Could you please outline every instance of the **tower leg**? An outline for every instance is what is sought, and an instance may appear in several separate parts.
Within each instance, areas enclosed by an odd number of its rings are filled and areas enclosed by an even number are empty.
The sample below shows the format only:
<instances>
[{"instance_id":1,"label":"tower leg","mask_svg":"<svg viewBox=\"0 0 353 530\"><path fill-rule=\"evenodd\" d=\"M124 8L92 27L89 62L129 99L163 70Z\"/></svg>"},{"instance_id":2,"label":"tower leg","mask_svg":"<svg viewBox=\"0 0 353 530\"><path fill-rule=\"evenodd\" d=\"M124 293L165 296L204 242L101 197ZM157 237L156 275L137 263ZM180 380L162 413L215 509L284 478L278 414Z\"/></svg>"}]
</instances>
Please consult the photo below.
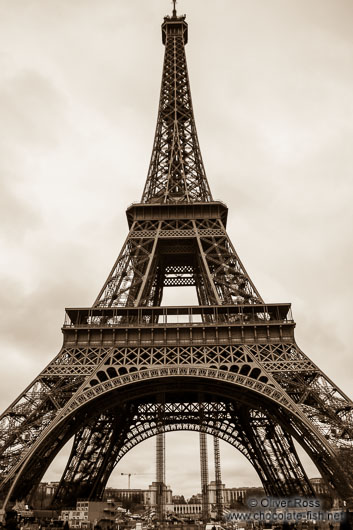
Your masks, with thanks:
<instances>
[{"instance_id":1,"label":"tower leg","mask_svg":"<svg viewBox=\"0 0 353 530\"><path fill-rule=\"evenodd\" d=\"M132 423L136 411L133 405L122 405L93 418L86 426L76 433L69 459L52 503L54 507L67 506L72 502L72 498L85 498L91 500L101 500L108 479L114 467L121 449L126 445L126 437Z\"/></svg>"}]
</instances>

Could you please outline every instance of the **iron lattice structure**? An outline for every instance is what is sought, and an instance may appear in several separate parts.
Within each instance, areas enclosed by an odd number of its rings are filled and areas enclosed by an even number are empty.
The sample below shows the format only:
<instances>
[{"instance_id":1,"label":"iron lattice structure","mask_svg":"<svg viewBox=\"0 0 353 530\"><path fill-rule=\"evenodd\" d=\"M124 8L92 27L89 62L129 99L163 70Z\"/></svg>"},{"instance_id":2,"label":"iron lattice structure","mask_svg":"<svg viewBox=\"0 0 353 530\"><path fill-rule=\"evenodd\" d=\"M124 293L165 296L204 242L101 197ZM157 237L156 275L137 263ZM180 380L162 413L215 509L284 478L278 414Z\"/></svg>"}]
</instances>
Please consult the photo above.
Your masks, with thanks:
<instances>
[{"instance_id":1,"label":"iron lattice structure","mask_svg":"<svg viewBox=\"0 0 353 530\"><path fill-rule=\"evenodd\" d=\"M219 438L216 436L213 437L214 447L214 466L215 470L216 504L215 508L216 508L217 519L221 521L223 513L223 494L222 489L221 468L220 453L219 442Z\"/></svg>"},{"instance_id":2,"label":"iron lattice structure","mask_svg":"<svg viewBox=\"0 0 353 530\"><path fill-rule=\"evenodd\" d=\"M59 450L74 436L74 443L55 498L56 505L71 505L74 497L99 499L114 467L131 448L145 439L168 431L188 429L215 435L236 447L254 465L268 495L313 494L294 444L295 439L310 456L325 479L344 500L351 501L353 497L352 458L353 432L353 403L296 345L290 304L265 304L245 270L226 232L227 206L212 199L202 162L194 121L185 55L188 28L184 18L174 14L165 18L162 27L165 55L159 113L151 162L142 201L127 208L129 232L119 257L92 307L67 309L63 332L63 346L59 353L0 417L0 493L3 509L17 499L30 496ZM199 306L162 307L163 288L170 286L196 286Z\"/></svg>"},{"instance_id":3,"label":"iron lattice structure","mask_svg":"<svg viewBox=\"0 0 353 530\"><path fill-rule=\"evenodd\" d=\"M200 431L200 461L201 483L202 507L202 518L203 522L207 522L209 519L209 504L208 481L208 462L207 439L206 432Z\"/></svg>"}]
</instances>

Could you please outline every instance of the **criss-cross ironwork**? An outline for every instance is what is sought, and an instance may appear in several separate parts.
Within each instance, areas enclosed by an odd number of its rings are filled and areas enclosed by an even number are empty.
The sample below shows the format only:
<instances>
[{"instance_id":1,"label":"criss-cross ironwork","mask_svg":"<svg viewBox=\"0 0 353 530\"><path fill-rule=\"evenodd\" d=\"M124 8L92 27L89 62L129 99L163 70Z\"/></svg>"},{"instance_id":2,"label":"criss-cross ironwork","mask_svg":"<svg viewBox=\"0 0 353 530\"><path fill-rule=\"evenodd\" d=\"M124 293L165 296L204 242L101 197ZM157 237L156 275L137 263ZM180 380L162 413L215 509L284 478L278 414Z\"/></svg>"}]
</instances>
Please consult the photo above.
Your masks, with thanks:
<instances>
[{"instance_id":1,"label":"criss-cross ironwork","mask_svg":"<svg viewBox=\"0 0 353 530\"><path fill-rule=\"evenodd\" d=\"M213 201L206 177L199 146L194 117L188 75L185 52L185 46L188 36L188 28L184 17L176 17L175 4L172 18L166 17L162 27L163 41L166 47L163 71L158 118L152 155L147 179L141 202L149 203L204 202Z\"/></svg>"},{"instance_id":2,"label":"criss-cross ironwork","mask_svg":"<svg viewBox=\"0 0 353 530\"><path fill-rule=\"evenodd\" d=\"M188 29L185 19L173 12L173 16L164 18L161 37L166 47L156 133L149 172L141 203L134 204L127 209L129 232L120 254L92 307L67 309L63 328L64 342L60 352L0 417L0 498L4 509L17 499L29 498L55 456L70 438L74 437L73 447L56 496L57 505L73 504L74 497L100 499L113 468L131 448L145 439L172 430L196 430L213 435L227 441L244 454L255 468L268 495L311 494L311 487L295 448L295 440L307 452L325 479L341 498L353 502L353 403L297 346L294 336L295 325L289 304L265 304L241 262L226 231L228 207L212 198L204 171L194 122L184 47L187 41ZM161 306L164 288L195 286L199 306ZM202 468L203 500L207 504L207 468ZM204 505L203 515L210 513Z\"/></svg>"}]
</instances>

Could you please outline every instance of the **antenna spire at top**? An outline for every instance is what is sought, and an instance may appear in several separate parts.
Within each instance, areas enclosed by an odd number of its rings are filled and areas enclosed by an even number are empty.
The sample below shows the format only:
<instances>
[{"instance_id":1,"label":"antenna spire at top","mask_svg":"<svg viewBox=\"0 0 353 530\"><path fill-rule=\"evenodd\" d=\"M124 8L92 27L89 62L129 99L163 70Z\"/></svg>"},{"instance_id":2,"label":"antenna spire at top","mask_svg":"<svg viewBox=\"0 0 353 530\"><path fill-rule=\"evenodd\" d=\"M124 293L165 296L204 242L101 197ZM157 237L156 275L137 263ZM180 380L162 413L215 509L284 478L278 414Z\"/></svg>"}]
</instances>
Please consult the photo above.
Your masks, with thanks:
<instances>
[{"instance_id":1,"label":"antenna spire at top","mask_svg":"<svg viewBox=\"0 0 353 530\"><path fill-rule=\"evenodd\" d=\"M176 17L177 15L176 6L177 0L172 0L173 6L173 17Z\"/></svg>"}]
</instances>

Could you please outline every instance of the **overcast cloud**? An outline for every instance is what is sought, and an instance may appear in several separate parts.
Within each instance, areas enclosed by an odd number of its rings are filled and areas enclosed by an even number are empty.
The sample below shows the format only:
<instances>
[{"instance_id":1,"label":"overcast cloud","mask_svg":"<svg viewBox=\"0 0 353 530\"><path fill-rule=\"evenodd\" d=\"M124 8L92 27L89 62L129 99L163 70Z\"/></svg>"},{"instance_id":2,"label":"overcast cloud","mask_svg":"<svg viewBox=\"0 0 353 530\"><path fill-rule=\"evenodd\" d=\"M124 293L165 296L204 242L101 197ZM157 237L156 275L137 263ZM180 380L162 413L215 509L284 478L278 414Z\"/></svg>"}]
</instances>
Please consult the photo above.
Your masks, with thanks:
<instances>
[{"instance_id":1,"label":"overcast cloud","mask_svg":"<svg viewBox=\"0 0 353 530\"><path fill-rule=\"evenodd\" d=\"M64 307L91 305L117 256L127 232L125 208L141 197L151 152L156 119L164 48L161 43L160 24L172 7L168 0L0 0L0 178L1 372L0 405L3 411L60 349ZM204 161L214 198L225 201L229 208L228 232L241 258L264 299L269 302L292 302L299 345L350 397L353 366L351 342L352 242L353 37L352 33L353 5L350 0L180 0L178 10L186 13L189 26L188 62L195 113ZM191 494L199 490L198 438L195 433L174 433L167 436L168 482L176 493ZM111 479L111 485L126 486L126 479L119 472L154 473L154 441L149 440L126 456ZM222 444L223 477L228 486L259 483L257 478L239 452ZM65 461L59 456L46 476L57 480ZM144 486L153 476L134 476L133 486ZM317 472L309 465L311 476Z\"/></svg>"}]
</instances>

